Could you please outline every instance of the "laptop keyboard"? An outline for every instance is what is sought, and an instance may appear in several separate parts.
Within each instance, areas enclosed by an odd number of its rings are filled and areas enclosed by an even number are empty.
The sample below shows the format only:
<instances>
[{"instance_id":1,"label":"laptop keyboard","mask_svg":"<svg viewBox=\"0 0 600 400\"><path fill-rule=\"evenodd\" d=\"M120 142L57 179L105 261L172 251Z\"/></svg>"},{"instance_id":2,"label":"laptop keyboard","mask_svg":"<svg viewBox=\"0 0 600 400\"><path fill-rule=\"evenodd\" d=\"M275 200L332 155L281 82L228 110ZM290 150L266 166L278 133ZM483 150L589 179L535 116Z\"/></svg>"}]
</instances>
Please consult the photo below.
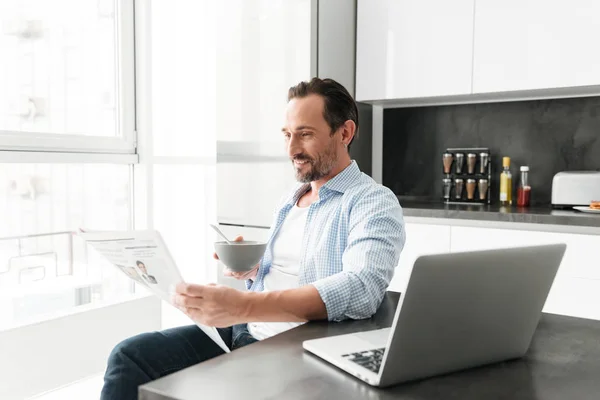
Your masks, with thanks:
<instances>
[{"instance_id":1,"label":"laptop keyboard","mask_svg":"<svg viewBox=\"0 0 600 400\"><path fill-rule=\"evenodd\" d=\"M378 374L385 349L384 347L376 349L360 352L344 354L343 357L356 363Z\"/></svg>"}]
</instances>

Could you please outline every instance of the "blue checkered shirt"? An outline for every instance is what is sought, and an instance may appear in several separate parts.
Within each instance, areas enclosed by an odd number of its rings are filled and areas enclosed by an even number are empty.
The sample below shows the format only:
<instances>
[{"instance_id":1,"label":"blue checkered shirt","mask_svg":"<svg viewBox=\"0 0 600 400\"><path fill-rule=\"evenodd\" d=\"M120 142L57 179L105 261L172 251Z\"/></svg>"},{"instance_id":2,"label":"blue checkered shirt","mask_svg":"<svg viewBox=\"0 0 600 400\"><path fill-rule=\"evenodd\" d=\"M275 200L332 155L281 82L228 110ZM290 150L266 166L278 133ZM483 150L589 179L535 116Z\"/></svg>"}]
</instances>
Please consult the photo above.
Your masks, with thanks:
<instances>
[{"instance_id":1,"label":"blue checkered shirt","mask_svg":"<svg viewBox=\"0 0 600 400\"><path fill-rule=\"evenodd\" d=\"M354 160L350 165L320 188L318 200L309 207L302 243L302 253L299 270L299 286L311 284L317 289L326 307L329 320L359 319L368 318L374 314L381 303L392 278L405 242L405 233L402 210L396 197L391 190L375 182L372 178L361 172ZM253 291L264 291L264 277L269 273L272 262L272 245L277 233L288 213L302 194L306 192L310 184L302 184L283 200L275 215L275 222L272 226L268 245L254 281L247 281L247 287Z\"/></svg>"}]
</instances>

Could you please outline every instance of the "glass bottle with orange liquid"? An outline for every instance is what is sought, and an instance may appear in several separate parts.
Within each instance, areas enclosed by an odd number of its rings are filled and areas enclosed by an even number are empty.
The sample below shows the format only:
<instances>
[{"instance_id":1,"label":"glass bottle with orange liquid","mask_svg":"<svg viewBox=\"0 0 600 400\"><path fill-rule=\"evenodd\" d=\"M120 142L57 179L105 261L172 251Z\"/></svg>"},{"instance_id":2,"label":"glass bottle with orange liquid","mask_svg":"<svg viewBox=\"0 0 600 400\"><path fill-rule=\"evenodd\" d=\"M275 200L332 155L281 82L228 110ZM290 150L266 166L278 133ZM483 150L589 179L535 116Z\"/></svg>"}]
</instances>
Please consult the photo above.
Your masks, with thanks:
<instances>
[{"instance_id":1,"label":"glass bottle with orange liquid","mask_svg":"<svg viewBox=\"0 0 600 400\"><path fill-rule=\"evenodd\" d=\"M500 175L500 202L502 206L512 205L512 176L510 170L510 157L503 157L502 162L503 166L503 170Z\"/></svg>"}]
</instances>

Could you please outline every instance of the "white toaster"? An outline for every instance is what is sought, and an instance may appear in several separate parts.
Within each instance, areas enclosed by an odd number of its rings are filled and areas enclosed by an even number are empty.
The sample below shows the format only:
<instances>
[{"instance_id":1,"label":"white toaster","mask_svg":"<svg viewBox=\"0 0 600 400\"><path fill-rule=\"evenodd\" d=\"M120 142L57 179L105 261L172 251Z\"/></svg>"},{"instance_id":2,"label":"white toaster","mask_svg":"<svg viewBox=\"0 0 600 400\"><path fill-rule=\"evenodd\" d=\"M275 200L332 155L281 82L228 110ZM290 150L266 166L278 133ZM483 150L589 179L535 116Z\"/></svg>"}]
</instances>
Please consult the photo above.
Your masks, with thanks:
<instances>
[{"instance_id":1,"label":"white toaster","mask_svg":"<svg viewBox=\"0 0 600 400\"><path fill-rule=\"evenodd\" d=\"M592 171L571 171L567 172L559 172L553 176L551 201L553 206L558 207L564 207L581 205L584 206L590 205L591 201L600 201L600 172Z\"/></svg>"}]
</instances>

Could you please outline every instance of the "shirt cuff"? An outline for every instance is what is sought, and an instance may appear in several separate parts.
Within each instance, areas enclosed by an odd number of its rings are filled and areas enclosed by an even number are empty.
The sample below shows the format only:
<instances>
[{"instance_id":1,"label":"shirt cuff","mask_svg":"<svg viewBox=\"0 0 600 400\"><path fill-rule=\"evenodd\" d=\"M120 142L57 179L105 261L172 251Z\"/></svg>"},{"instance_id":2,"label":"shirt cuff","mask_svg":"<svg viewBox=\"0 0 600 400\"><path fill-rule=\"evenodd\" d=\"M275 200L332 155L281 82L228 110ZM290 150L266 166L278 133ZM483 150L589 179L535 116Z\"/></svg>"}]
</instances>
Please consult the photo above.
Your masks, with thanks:
<instances>
[{"instance_id":1,"label":"shirt cuff","mask_svg":"<svg viewBox=\"0 0 600 400\"><path fill-rule=\"evenodd\" d=\"M342 272L319 280L311 284L317 289L317 290L326 307L328 318L331 321L340 321L345 319L345 314L348 306L350 285L351 285L350 278L347 274Z\"/></svg>"}]
</instances>

